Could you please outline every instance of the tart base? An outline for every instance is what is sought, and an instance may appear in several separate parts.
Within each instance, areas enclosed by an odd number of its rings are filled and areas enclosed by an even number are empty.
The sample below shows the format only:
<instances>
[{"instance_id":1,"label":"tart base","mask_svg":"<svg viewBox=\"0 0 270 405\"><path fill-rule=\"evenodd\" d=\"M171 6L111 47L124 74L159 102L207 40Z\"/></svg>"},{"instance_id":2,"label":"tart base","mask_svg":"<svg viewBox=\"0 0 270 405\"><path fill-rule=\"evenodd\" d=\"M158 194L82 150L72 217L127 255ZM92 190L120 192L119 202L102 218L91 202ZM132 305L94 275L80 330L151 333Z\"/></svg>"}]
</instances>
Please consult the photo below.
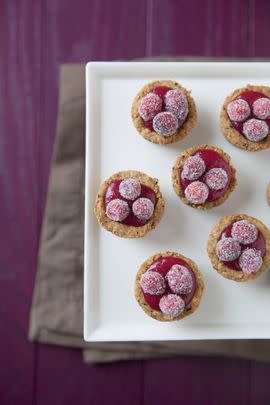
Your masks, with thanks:
<instances>
[{"instance_id":1,"label":"tart base","mask_svg":"<svg viewBox=\"0 0 270 405\"><path fill-rule=\"evenodd\" d=\"M163 322L171 322L175 321L180 320L192 314L199 306L204 289L204 283L202 275L197 266L192 260L180 254L172 252L167 252L163 253L159 253L152 256L143 263L137 273L135 281L135 297L138 303L147 315L148 315L154 319ZM161 312L154 309L150 307L144 298L143 292L140 285L140 281L141 277L156 260L163 257L167 257L169 256L179 258L187 262L193 271L196 279L197 287L193 297L189 304L187 304L183 312L177 317L171 318Z\"/></svg>"},{"instance_id":2,"label":"tart base","mask_svg":"<svg viewBox=\"0 0 270 405\"><path fill-rule=\"evenodd\" d=\"M235 98L245 91L248 90L260 92L264 94L270 98L270 87L265 86L261 86L247 85L248 86L238 89L234 90L225 100L220 115L221 129L224 135L229 142L235 146L239 148L253 152L255 152L266 149L270 147L270 134L264 139L258 142L253 142L248 140L235 129L232 124L228 116L227 111L227 107L230 102Z\"/></svg>"},{"instance_id":3,"label":"tart base","mask_svg":"<svg viewBox=\"0 0 270 405\"><path fill-rule=\"evenodd\" d=\"M95 201L94 210L95 215L100 225L108 231L120 237L127 238L135 238L144 237L148 232L156 227L161 220L164 210L165 202L159 188L157 179L149 177L149 176L142 172L131 170L126 171L122 171L114 174L103 183L100 187ZM135 178L142 184L152 188L156 195L157 200L153 215L147 223L138 227L126 225L119 222L113 221L106 216L106 211L104 201L104 196L109 185L114 180L121 180L130 177Z\"/></svg>"},{"instance_id":4,"label":"tart base","mask_svg":"<svg viewBox=\"0 0 270 405\"><path fill-rule=\"evenodd\" d=\"M270 263L270 232L266 226L262 222L255 218L244 214L237 214L224 217L216 224L209 236L207 249L209 257L212 263L213 268L225 278L239 282L253 280L260 276L268 267ZM257 272L247 275L241 271L237 271L229 268L222 262L217 258L216 253L216 245L218 241L223 230L232 224L232 223L243 219L247 220L254 224L261 232L265 239L266 247L266 251L261 268Z\"/></svg>"},{"instance_id":5,"label":"tart base","mask_svg":"<svg viewBox=\"0 0 270 405\"><path fill-rule=\"evenodd\" d=\"M162 145L170 144L178 141L182 139L188 135L196 124L197 122L197 114L195 102L190 94L190 91L186 89L176 82L169 80L158 80L153 82L149 83L142 88L136 96L133 102L132 107L131 114L134 125L139 133L147 140L154 143ZM166 137L157 133L146 128L143 120L140 116L138 110L138 106L140 99L150 92L155 88L160 86L167 86L173 89L180 89L186 96L188 101L189 111L188 115L184 123L178 130L178 131L171 136Z\"/></svg>"},{"instance_id":6,"label":"tart base","mask_svg":"<svg viewBox=\"0 0 270 405\"><path fill-rule=\"evenodd\" d=\"M230 156L220 149L216 147L205 144L201 144L187 149L177 158L173 166L172 171L172 181L173 187L175 192L183 202L187 205L197 209L206 210L211 208L216 207L222 204L226 201L230 194L235 188L237 185L236 175L236 171L232 163ZM228 190L218 199L214 201L203 203L205 204L194 204L189 201L185 196L184 191L180 185L179 176L179 171L183 166L186 159L201 149L209 149L214 151L220 154L223 158L229 165L232 173L232 178Z\"/></svg>"}]
</instances>

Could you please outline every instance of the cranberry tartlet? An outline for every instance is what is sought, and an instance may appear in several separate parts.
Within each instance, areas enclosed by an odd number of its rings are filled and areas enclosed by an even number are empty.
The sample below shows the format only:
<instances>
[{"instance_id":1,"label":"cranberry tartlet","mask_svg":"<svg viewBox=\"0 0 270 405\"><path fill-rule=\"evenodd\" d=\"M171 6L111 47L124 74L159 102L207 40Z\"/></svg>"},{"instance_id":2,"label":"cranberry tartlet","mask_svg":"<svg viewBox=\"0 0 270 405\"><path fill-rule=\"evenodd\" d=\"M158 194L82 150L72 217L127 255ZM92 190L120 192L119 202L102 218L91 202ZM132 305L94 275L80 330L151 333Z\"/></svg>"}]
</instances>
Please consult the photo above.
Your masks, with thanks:
<instances>
[{"instance_id":1,"label":"cranberry tartlet","mask_svg":"<svg viewBox=\"0 0 270 405\"><path fill-rule=\"evenodd\" d=\"M100 186L96 199L94 210L96 216L101 226L118 236L126 238L135 238L144 236L160 222L164 209L164 201L158 185L158 180L138 171L122 171L113 175Z\"/></svg>"},{"instance_id":2,"label":"cranberry tartlet","mask_svg":"<svg viewBox=\"0 0 270 405\"><path fill-rule=\"evenodd\" d=\"M163 145L173 143L184 138L193 128L197 121L197 115L195 103L189 91L176 82L168 80L155 81L144 86L136 96L132 106L132 119L135 126L139 133L146 139L154 143Z\"/></svg>"},{"instance_id":3,"label":"cranberry tartlet","mask_svg":"<svg viewBox=\"0 0 270 405\"><path fill-rule=\"evenodd\" d=\"M141 266L136 276L135 285L135 296L137 301L148 316L160 321L174 321L182 319L187 316L192 314L198 307L204 290L204 284L202 276L196 264L191 260L180 254L169 252L155 254L145 261Z\"/></svg>"},{"instance_id":4,"label":"cranberry tartlet","mask_svg":"<svg viewBox=\"0 0 270 405\"><path fill-rule=\"evenodd\" d=\"M248 281L256 278L268 268L270 261L270 231L262 222L255 218L242 214L237 215L232 215L224 217L216 224L209 237L208 244L208 254L214 268L224 277L236 281Z\"/></svg>"},{"instance_id":5,"label":"cranberry tartlet","mask_svg":"<svg viewBox=\"0 0 270 405\"><path fill-rule=\"evenodd\" d=\"M173 187L176 193L184 203L195 208L204 209L208 209L220 205L225 201L236 186L236 172L232 164L230 157L222 150L216 147L203 144L185 150L177 159L172 170L172 179Z\"/></svg>"},{"instance_id":6,"label":"cranberry tartlet","mask_svg":"<svg viewBox=\"0 0 270 405\"><path fill-rule=\"evenodd\" d=\"M250 85L236 90L225 99L221 113L221 127L224 134L228 141L238 147L250 151L259 151L270 147L270 87L264 86L257 86Z\"/></svg>"}]
</instances>

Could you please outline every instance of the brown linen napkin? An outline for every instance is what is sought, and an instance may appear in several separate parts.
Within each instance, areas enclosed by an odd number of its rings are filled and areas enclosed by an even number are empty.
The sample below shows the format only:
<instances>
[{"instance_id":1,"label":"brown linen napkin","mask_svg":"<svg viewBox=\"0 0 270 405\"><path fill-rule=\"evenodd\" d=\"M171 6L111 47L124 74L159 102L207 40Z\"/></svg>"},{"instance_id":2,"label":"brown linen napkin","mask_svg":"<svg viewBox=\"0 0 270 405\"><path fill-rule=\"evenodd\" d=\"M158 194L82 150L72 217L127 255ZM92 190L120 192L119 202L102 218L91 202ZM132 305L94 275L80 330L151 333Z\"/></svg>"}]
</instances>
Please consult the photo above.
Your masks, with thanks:
<instances>
[{"instance_id":1,"label":"brown linen napkin","mask_svg":"<svg viewBox=\"0 0 270 405\"><path fill-rule=\"evenodd\" d=\"M84 85L84 65L64 65L61 70L58 125L45 214L39 252L39 261L30 320L29 338L38 342L63 346L82 348L85 361L93 363L135 359L169 357L179 355L202 355L239 357L266 361L270 361L270 341L264 340L239 340L205 341L114 343L85 343L82 336L83 324L82 302L83 298L83 228L84 182L85 92ZM172 60L172 58L163 58L163 60Z\"/></svg>"}]
</instances>

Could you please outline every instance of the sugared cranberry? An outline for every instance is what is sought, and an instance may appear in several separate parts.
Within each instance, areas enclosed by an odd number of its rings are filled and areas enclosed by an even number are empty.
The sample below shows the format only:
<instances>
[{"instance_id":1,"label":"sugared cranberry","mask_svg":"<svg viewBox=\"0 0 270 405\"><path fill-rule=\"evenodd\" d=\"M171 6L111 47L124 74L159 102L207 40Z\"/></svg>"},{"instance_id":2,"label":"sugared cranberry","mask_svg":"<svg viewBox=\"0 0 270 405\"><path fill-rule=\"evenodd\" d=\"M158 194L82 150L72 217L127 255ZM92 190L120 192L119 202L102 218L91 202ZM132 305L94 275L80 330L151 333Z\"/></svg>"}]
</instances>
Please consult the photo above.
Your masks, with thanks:
<instances>
[{"instance_id":1,"label":"sugared cranberry","mask_svg":"<svg viewBox=\"0 0 270 405\"><path fill-rule=\"evenodd\" d=\"M184 163L182 173L182 178L185 178L192 181L197 179L202 176L206 169L206 166L204 160L198 156L194 155L196 156L192 156L188 157Z\"/></svg>"},{"instance_id":2,"label":"sugared cranberry","mask_svg":"<svg viewBox=\"0 0 270 405\"><path fill-rule=\"evenodd\" d=\"M250 114L250 109L249 105L246 100L241 99L237 99L230 102L227 107L227 111L228 115L231 120L232 121L241 122L247 119Z\"/></svg>"},{"instance_id":3,"label":"sugared cranberry","mask_svg":"<svg viewBox=\"0 0 270 405\"><path fill-rule=\"evenodd\" d=\"M177 295L173 294L169 294L164 296L160 299L159 306L161 311L166 315L171 318L174 318L178 316L184 311L185 305L184 300L180 297Z\"/></svg>"},{"instance_id":4,"label":"sugared cranberry","mask_svg":"<svg viewBox=\"0 0 270 405\"><path fill-rule=\"evenodd\" d=\"M122 180L119 186L119 191L122 197L129 200L134 200L141 195L141 185L139 181L133 178L128 178L123 180Z\"/></svg>"},{"instance_id":5,"label":"sugared cranberry","mask_svg":"<svg viewBox=\"0 0 270 405\"><path fill-rule=\"evenodd\" d=\"M124 220L129 214L130 210L128 204L124 201L120 199L114 199L108 203L106 209L106 213L107 217L114 221L120 222Z\"/></svg>"},{"instance_id":6,"label":"sugared cranberry","mask_svg":"<svg viewBox=\"0 0 270 405\"><path fill-rule=\"evenodd\" d=\"M212 168L205 174L204 179L208 187L212 190L221 190L226 187L226 186L228 182L228 177L227 173L224 169L220 168Z\"/></svg>"},{"instance_id":7,"label":"sugared cranberry","mask_svg":"<svg viewBox=\"0 0 270 405\"><path fill-rule=\"evenodd\" d=\"M139 219L143 221L146 221L150 219L153 214L154 210L154 205L150 199L146 198L139 198L133 203L132 208L133 212L135 216Z\"/></svg>"},{"instance_id":8,"label":"sugared cranberry","mask_svg":"<svg viewBox=\"0 0 270 405\"><path fill-rule=\"evenodd\" d=\"M256 226L247 220L241 220L236 222L235 222L232 227L231 233L232 237L240 243L245 245L250 244L256 241L258 237L258 230Z\"/></svg>"},{"instance_id":9,"label":"sugared cranberry","mask_svg":"<svg viewBox=\"0 0 270 405\"><path fill-rule=\"evenodd\" d=\"M267 136L269 132L269 128L266 122L256 119L253 118L246 121L243 125L243 132L247 139L254 142L257 142L263 139Z\"/></svg>"},{"instance_id":10,"label":"sugared cranberry","mask_svg":"<svg viewBox=\"0 0 270 405\"><path fill-rule=\"evenodd\" d=\"M160 112L154 117L153 122L153 127L154 129L157 133L166 137L173 135L177 130L179 125L178 120L176 116L170 112Z\"/></svg>"},{"instance_id":11,"label":"sugared cranberry","mask_svg":"<svg viewBox=\"0 0 270 405\"><path fill-rule=\"evenodd\" d=\"M209 194L209 190L207 186L207 185L202 182L198 181L194 181L187 186L185 190L185 196L189 202L190 202L194 204L201 204L205 203L207 199Z\"/></svg>"},{"instance_id":12,"label":"sugared cranberry","mask_svg":"<svg viewBox=\"0 0 270 405\"><path fill-rule=\"evenodd\" d=\"M233 238L229 237L227 238L225 237L218 241L218 242L216 246L216 253L219 260L227 262L233 261L235 260L240 256L241 252L241 247L239 243L235 240Z\"/></svg>"},{"instance_id":13,"label":"sugared cranberry","mask_svg":"<svg viewBox=\"0 0 270 405\"><path fill-rule=\"evenodd\" d=\"M182 122L185 120L188 114L188 103L186 95L180 90L179 89L175 89L173 90L169 90L166 94L164 100L165 106L165 110L170 112L172 113Z\"/></svg>"},{"instance_id":14,"label":"sugared cranberry","mask_svg":"<svg viewBox=\"0 0 270 405\"><path fill-rule=\"evenodd\" d=\"M164 278L160 273L153 271L146 271L142 276L140 282L141 287L144 293L147 293L153 295L160 295L164 293L166 288L166 284Z\"/></svg>"},{"instance_id":15,"label":"sugared cranberry","mask_svg":"<svg viewBox=\"0 0 270 405\"><path fill-rule=\"evenodd\" d=\"M140 100L140 101L138 109L139 114L144 121L147 121L153 119L155 115L161 111L162 109L162 99L156 94L151 92L147 94Z\"/></svg>"},{"instance_id":16,"label":"sugared cranberry","mask_svg":"<svg viewBox=\"0 0 270 405\"><path fill-rule=\"evenodd\" d=\"M260 251L257 250L252 248L248 248L244 250L239 259L239 265L242 271L246 274L250 274L259 270L263 262L263 260Z\"/></svg>"},{"instance_id":17,"label":"sugared cranberry","mask_svg":"<svg viewBox=\"0 0 270 405\"><path fill-rule=\"evenodd\" d=\"M187 294L191 292L193 285L193 279L191 274L189 270L185 267L181 265L177 264L174 264L168 272L166 276L167 281L170 288L173 293L180 294Z\"/></svg>"},{"instance_id":18,"label":"sugared cranberry","mask_svg":"<svg viewBox=\"0 0 270 405\"><path fill-rule=\"evenodd\" d=\"M252 106L253 112L256 117L260 119L266 119L270 118L270 99L266 98L259 98L254 102Z\"/></svg>"}]
</instances>

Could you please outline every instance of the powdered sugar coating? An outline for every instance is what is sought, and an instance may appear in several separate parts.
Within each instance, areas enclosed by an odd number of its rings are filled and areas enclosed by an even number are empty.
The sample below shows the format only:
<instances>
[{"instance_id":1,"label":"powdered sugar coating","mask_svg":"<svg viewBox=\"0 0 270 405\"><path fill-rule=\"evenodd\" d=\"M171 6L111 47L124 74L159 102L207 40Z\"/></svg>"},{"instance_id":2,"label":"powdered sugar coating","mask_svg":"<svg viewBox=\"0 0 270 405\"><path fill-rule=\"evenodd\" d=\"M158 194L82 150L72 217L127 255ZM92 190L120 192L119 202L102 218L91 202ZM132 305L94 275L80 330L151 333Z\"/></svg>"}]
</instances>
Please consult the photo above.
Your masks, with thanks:
<instances>
[{"instance_id":1,"label":"powdered sugar coating","mask_svg":"<svg viewBox=\"0 0 270 405\"><path fill-rule=\"evenodd\" d=\"M259 98L254 102L252 106L253 112L256 117L260 119L266 119L270 118L270 99L266 98Z\"/></svg>"},{"instance_id":2,"label":"powdered sugar coating","mask_svg":"<svg viewBox=\"0 0 270 405\"><path fill-rule=\"evenodd\" d=\"M130 210L127 202L120 199L114 199L108 203L106 209L106 213L107 217L114 221L119 222L123 221L129 214Z\"/></svg>"},{"instance_id":3,"label":"powdered sugar coating","mask_svg":"<svg viewBox=\"0 0 270 405\"><path fill-rule=\"evenodd\" d=\"M139 181L133 178L129 178L122 180L119 186L119 191L122 197L129 200L134 200L140 196L141 192L141 185Z\"/></svg>"},{"instance_id":4,"label":"powdered sugar coating","mask_svg":"<svg viewBox=\"0 0 270 405\"><path fill-rule=\"evenodd\" d=\"M160 295L164 293L166 288L166 285L164 277L159 273L154 271L146 271L142 276L140 282L141 287L144 293L147 293L153 295Z\"/></svg>"},{"instance_id":5,"label":"powdered sugar coating","mask_svg":"<svg viewBox=\"0 0 270 405\"><path fill-rule=\"evenodd\" d=\"M132 210L135 216L139 219L143 221L146 221L150 219L153 214L154 210L154 205L153 203L150 199L142 197L143 198L138 198L133 204L132 206Z\"/></svg>"},{"instance_id":6,"label":"powdered sugar coating","mask_svg":"<svg viewBox=\"0 0 270 405\"><path fill-rule=\"evenodd\" d=\"M246 274L250 274L258 271L260 268L263 262L262 255L261 257L261 252L255 249L251 248L248 248L244 250L239 259L239 265L242 271Z\"/></svg>"},{"instance_id":7,"label":"powdered sugar coating","mask_svg":"<svg viewBox=\"0 0 270 405\"><path fill-rule=\"evenodd\" d=\"M179 124L178 120L176 116L170 112L160 112L154 117L153 122L153 127L155 132L166 137L173 135L177 130L179 126Z\"/></svg>"},{"instance_id":8,"label":"powdered sugar coating","mask_svg":"<svg viewBox=\"0 0 270 405\"><path fill-rule=\"evenodd\" d=\"M209 194L209 190L207 186L207 185L200 181L194 181L187 186L184 192L186 197L188 201L196 205L205 203L207 200Z\"/></svg>"},{"instance_id":9,"label":"powdered sugar coating","mask_svg":"<svg viewBox=\"0 0 270 405\"><path fill-rule=\"evenodd\" d=\"M204 179L205 182L210 189L215 190L221 190L225 188L228 182L228 177L227 173L224 169L220 168L212 168L205 174Z\"/></svg>"},{"instance_id":10,"label":"powdered sugar coating","mask_svg":"<svg viewBox=\"0 0 270 405\"><path fill-rule=\"evenodd\" d=\"M204 160L200 157L195 155L188 157L184 163L182 173L181 172L182 177L192 181L197 179L202 176L206 169L206 166Z\"/></svg>"},{"instance_id":11,"label":"powdered sugar coating","mask_svg":"<svg viewBox=\"0 0 270 405\"><path fill-rule=\"evenodd\" d=\"M240 256L241 252L241 247L239 243L234 239L231 237L225 237L221 239L217 242L216 249L216 254L219 260L226 262L234 261L235 260Z\"/></svg>"},{"instance_id":12,"label":"powdered sugar coating","mask_svg":"<svg viewBox=\"0 0 270 405\"><path fill-rule=\"evenodd\" d=\"M245 245L250 244L256 241L258 237L258 230L256 226L247 220L241 220L236 222L235 222L232 227L231 233L232 237L240 243Z\"/></svg>"},{"instance_id":13,"label":"powdered sugar coating","mask_svg":"<svg viewBox=\"0 0 270 405\"><path fill-rule=\"evenodd\" d=\"M165 110L170 112L172 113L182 122L185 120L188 114L188 101L186 96L181 90L177 89L172 89L174 90L170 90L166 93L164 98Z\"/></svg>"},{"instance_id":14,"label":"powdered sugar coating","mask_svg":"<svg viewBox=\"0 0 270 405\"><path fill-rule=\"evenodd\" d=\"M249 104L245 100L241 99L237 99L230 102L227 107L227 111L228 115L231 120L232 121L241 122L245 120L249 117L251 111L250 110Z\"/></svg>"},{"instance_id":15,"label":"powdered sugar coating","mask_svg":"<svg viewBox=\"0 0 270 405\"><path fill-rule=\"evenodd\" d=\"M191 274L189 270L185 267L181 265L177 264L174 264L168 272L166 276L167 281L170 288L173 293L180 294L186 294L190 293L193 287L193 279Z\"/></svg>"},{"instance_id":16,"label":"powdered sugar coating","mask_svg":"<svg viewBox=\"0 0 270 405\"><path fill-rule=\"evenodd\" d=\"M144 121L148 121L154 118L154 116L162 110L162 99L156 94L151 92L147 94L140 100L138 111L140 116Z\"/></svg>"},{"instance_id":17,"label":"powdered sugar coating","mask_svg":"<svg viewBox=\"0 0 270 405\"><path fill-rule=\"evenodd\" d=\"M254 142L257 142L263 139L267 136L269 132L269 128L266 122L256 119L253 118L248 120L243 124L243 132L247 139Z\"/></svg>"},{"instance_id":18,"label":"powdered sugar coating","mask_svg":"<svg viewBox=\"0 0 270 405\"><path fill-rule=\"evenodd\" d=\"M161 311L166 315L171 318L174 318L178 316L183 312L185 307L185 303L183 299L177 295L175 294L167 294L169 295L165 295L160 299L159 306Z\"/></svg>"}]
</instances>

